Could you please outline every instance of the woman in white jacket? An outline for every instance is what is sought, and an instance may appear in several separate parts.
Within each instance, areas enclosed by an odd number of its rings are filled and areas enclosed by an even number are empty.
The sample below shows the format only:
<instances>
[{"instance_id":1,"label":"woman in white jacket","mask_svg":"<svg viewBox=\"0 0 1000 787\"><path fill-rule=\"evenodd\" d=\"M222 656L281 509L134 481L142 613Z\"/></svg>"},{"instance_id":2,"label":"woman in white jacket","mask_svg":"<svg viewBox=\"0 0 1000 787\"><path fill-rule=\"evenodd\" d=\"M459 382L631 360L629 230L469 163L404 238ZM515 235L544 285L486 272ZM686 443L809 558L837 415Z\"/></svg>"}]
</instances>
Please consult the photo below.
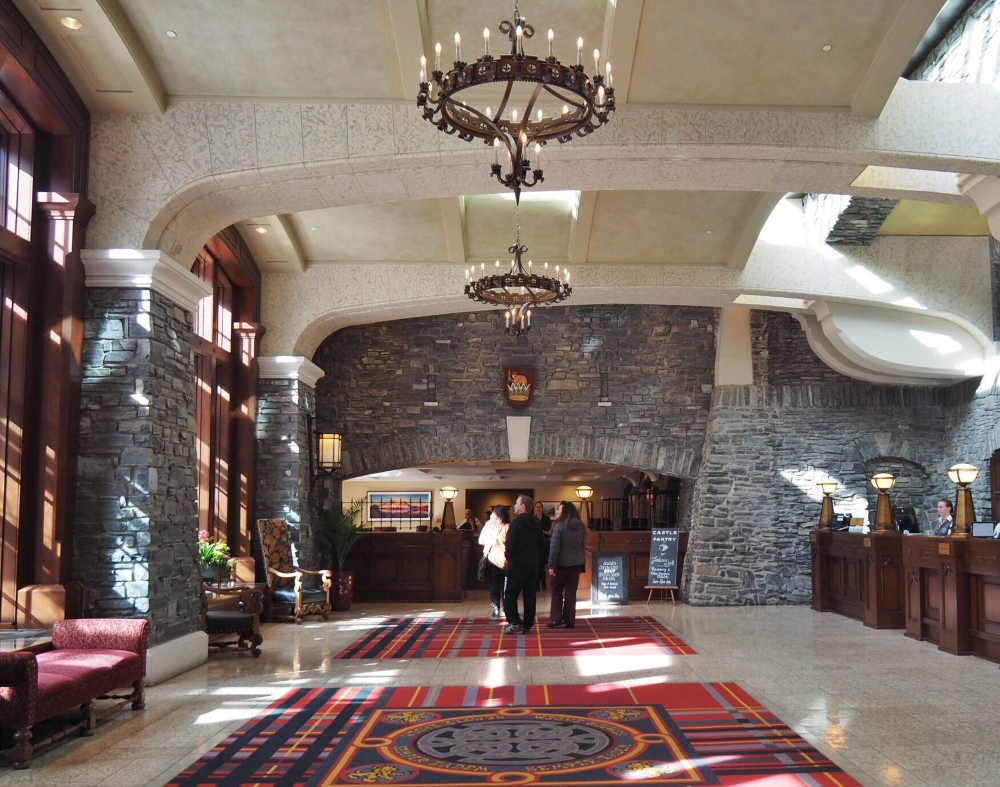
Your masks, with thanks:
<instances>
[{"instance_id":1,"label":"woman in white jacket","mask_svg":"<svg viewBox=\"0 0 1000 787\"><path fill-rule=\"evenodd\" d=\"M491 609L490 618L494 619L499 618L504 587L506 563L505 544L510 524L510 518L507 506L496 505L480 534L478 540L483 549L484 564L490 581L490 593Z\"/></svg>"}]
</instances>

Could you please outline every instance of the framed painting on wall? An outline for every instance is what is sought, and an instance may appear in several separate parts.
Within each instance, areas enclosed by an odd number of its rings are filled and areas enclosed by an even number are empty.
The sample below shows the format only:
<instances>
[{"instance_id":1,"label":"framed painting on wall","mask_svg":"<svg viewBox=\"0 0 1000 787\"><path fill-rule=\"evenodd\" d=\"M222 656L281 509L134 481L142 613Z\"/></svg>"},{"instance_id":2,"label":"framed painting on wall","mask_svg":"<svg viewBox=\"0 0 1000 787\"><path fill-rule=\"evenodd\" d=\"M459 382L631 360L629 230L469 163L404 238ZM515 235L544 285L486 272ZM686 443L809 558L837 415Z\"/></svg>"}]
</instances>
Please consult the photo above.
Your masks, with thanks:
<instances>
[{"instance_id":1,"label":"framed painting on wall","mask_svg":"<svg viewBox=\"0 0 1000 787\"><path fill-rule=\"evenodd\" d=\"M537 501L540 502L543 508L543 513L553 519L554 519L559 502L560 501Z\"/></svg>"},{"instance_id":2,"label":"framed painting on wall","mask_svg":"<svg viewBox=\"0 0 1000 787\"><path fill-rule=\"evenodd\" d=\"M432 492L367 492L367 517L372 523L377 524L392 522L403 522L430 525L432 514Z\"/></svg>"}]
</instances>

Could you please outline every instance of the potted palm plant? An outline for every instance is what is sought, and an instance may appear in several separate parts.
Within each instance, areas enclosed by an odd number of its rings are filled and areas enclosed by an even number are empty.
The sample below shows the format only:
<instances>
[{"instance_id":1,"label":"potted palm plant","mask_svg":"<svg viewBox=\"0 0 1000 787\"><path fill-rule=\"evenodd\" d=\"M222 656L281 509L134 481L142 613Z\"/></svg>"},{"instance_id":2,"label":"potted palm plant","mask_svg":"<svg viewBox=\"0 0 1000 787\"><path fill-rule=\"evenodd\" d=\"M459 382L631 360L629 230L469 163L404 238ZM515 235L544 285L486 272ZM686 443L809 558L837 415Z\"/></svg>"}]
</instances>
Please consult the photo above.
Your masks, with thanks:
<instances>
[{"instance_id":1,"label":"potted palm plant","mask_svg":"<svg viewBox=\"0 0 1000 787\"><path fill-rule=\"evenodd\" d=\"M318 510L318 521L317 534L321 541L329 548L332 559L332 575L331 606L334 611L348 611L353 601L353 572L345 571L344 567L348 554L362 534L361 516L365 507L364 500L355 500L348 503L335 502L331 508L322 508Z\"/></svg>"}]
</instances>

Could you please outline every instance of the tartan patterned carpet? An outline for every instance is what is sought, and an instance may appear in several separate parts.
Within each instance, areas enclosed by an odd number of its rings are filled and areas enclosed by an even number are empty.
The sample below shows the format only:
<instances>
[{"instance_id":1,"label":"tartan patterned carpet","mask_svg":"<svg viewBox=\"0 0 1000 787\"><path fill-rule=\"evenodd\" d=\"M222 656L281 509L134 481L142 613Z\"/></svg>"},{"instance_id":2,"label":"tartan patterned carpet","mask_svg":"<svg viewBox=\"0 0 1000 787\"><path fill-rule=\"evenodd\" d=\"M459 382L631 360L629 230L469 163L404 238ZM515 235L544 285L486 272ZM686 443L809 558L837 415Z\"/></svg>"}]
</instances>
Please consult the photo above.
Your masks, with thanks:
<instances>
[{"instance_id":1,"label":"tartan patterned carpet","mask_svg":"<svg viewBox=\"0 0 1000 787\"><path fill-rule=\"evenodd\" d=\"M532 784L561 787L639 782L650 785L748 787L862 787L733 683L689 683L627 687L615 685L572 686L352 688L294 689L187 769L166 787L329 787L353 784L404 784L445 787L476 787L493 784Z\"/></svg>"},{"instance_id":2,"label":"tartan patterned carpet","mask_svg":"<svg viewBox=\"0 0 1000 787\"><path fill-rule=\"evenodd\" d=\"M502 633L503 623L485 618L439 618L403 617L386 619L334 657L338 659L427 658L472 658L518 656L569 656L596 654L611 656L691 655L696 652L673 632L649 616L636 617L600 617L578 618L574 629L558 628L549 630L544 624L535 627L528 635L506 635Z\"/></svg>"}]
</instances>

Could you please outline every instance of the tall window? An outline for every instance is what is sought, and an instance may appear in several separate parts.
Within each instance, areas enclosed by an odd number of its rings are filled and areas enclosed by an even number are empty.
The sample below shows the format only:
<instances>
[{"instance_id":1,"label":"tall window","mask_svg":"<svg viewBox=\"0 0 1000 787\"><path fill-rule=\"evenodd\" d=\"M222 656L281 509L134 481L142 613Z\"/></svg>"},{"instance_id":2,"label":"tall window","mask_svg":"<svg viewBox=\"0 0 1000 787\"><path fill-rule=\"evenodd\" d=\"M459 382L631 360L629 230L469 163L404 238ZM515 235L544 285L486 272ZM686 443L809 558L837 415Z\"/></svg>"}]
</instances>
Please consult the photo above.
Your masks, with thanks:
<instances>
[{"instance_id":1,"label":"tall window","mask_svg":"<svg viewBox=\"0 0 1000 787\"><path fill-rule=\"evenodd\" d=\"M212 287L213 292L200 303L195 319L195 352L199 529L208 531L212 537L228 539L236 555L249 555L249 529L254 485L256 394L256 347L259 307L259 271L235 230L230 229L216 237L201 253L192 271Z\"/></svg>"}]
</instances>

